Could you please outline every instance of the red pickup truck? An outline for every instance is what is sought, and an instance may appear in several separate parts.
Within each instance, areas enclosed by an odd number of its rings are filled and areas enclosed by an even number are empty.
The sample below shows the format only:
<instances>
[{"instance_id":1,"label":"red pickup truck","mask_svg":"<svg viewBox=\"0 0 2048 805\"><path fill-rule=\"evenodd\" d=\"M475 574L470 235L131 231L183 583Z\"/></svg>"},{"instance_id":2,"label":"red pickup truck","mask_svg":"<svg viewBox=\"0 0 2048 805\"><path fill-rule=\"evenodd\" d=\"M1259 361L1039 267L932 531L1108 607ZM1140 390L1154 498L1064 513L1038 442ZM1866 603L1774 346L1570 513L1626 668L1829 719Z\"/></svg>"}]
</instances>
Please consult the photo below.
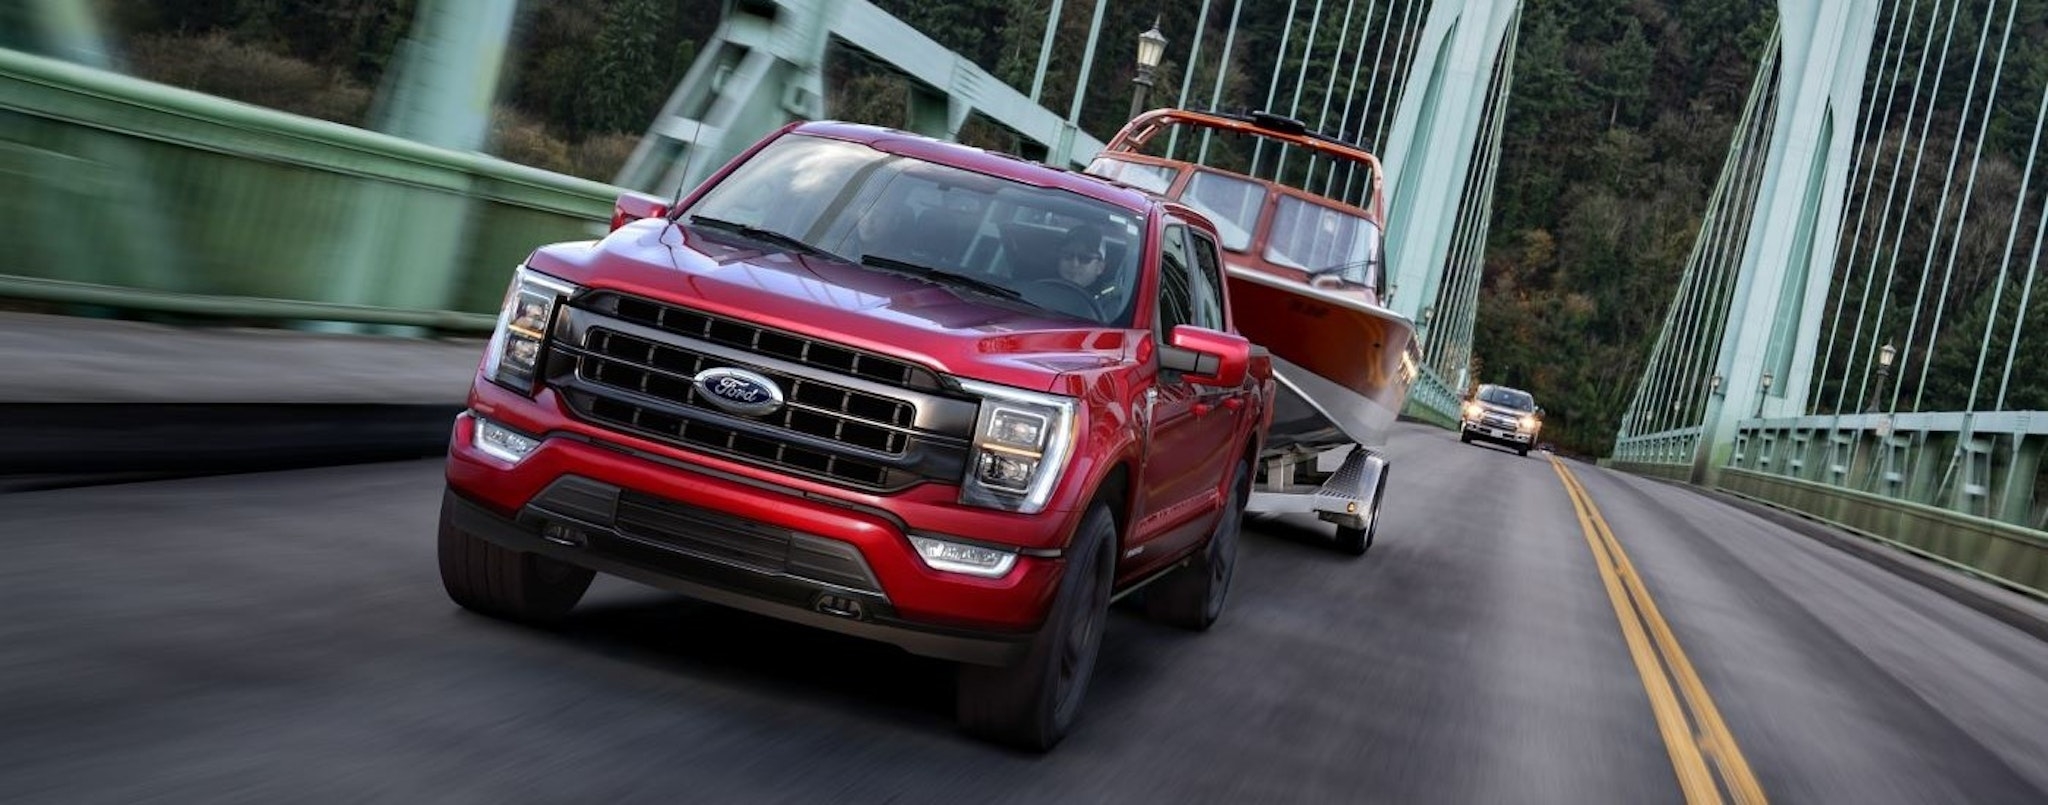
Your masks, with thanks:
<instances>
[{"instance_id":1,"label":"red pickup truck","mask_svg":"<svg viewBox=\"0 0 2048 805\"><path fill-rule=\"evenodd\" d=\"M608 237L541 247L518 269L451 443L439 529L439 564L446 592L463 608L529 622L563 616L601 571L719 603L959 662L958 717L970 733L1042 750L1066 734L1086 690L1111 601L1140 589L1156 618L1203 630L1221 614L1235 562L1241 514L1273 405L1270 359L1233 330L1213 225L1190 209L1135 189L985 151L882 128L814 121L766 137L673 207L641 193L622 196Z\"/></svg>"}]
</instances>

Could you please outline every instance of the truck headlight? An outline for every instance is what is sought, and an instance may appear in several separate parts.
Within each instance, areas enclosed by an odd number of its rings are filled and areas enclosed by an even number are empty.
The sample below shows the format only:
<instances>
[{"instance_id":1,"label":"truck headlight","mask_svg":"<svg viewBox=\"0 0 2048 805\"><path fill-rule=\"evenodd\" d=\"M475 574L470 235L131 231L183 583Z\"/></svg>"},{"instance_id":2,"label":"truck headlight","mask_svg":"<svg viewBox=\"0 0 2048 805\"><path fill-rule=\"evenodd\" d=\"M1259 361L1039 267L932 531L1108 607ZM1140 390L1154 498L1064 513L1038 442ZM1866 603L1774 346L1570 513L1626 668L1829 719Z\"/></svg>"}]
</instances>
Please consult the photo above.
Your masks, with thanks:
<instances>
[{"instance_id":1,"label":"truck headlight","mask_svg":"<svg viewBox=\"0 0 2048 805\"><path fill-rule=\"evenodd\" d=\"M517 269L510 285L494 332L486 351L483 372L489 380L531 396L537 384L540 363L544 358L546 341L558 304L577 290L577 286L521 266Z\"/></svg>"},{"instance_id":2,"label":"truck headlight","mask_svg":"<svg viewBox=\"0 0 2048 805\"><path fill-rule=\"evenodd\" d=\"M1010 510L1030 514L1043 510L1070 454L1075 430L1075 401L1071 398L962 379L962 388L983 398L977 419L972 451L959 500L965 504Z\"/></svg>"},{"instance_id":3,"label":"truck headlight","mask_svg":"<svg viewBox=\"0 0 2048 805\"><path fill-rule=\"evenodd\" d=\"M1525 415L1519 418L1519 425L1521 430L1527 432L1532 432L1536 429L1537 421L1533 415Z\"/></svg>"},{"instance_id":4,"label":"truck headlight","mask_svg":"<svg viewBox=\"0 0 2048 805\"><path fill-rule=\"evenodd\" d=\"M1467 403L1463 408L1463 418L1476 421L1480 419L1484 411L1483 407L1475 403Z\"/></svg>"}]
</instances>

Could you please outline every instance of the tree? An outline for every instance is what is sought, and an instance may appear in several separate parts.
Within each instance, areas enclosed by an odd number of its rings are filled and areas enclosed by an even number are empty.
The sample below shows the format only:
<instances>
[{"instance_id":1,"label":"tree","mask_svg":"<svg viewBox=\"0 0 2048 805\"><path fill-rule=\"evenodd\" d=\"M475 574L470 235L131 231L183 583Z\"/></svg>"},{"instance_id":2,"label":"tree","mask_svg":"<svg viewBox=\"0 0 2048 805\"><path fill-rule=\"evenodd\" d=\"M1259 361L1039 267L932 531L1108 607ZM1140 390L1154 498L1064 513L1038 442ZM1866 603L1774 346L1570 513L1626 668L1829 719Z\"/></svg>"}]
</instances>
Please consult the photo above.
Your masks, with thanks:
<instances>
[{"instance_id":1,"label":"tree","mask_svg":"<svg viewBox=\"0 0 2048 805\"><path fill-rule=\"evenodd\" d=\"M666 8L673 6L652 0L613 0L613 4L606 9L594 52L582 71L583 88L576 106L576 121L584 131L622 131L643 129L659 110L661 94L666 90L667 56L659 42L659 34L666 26Z\"/></svg>"}]
</instances>

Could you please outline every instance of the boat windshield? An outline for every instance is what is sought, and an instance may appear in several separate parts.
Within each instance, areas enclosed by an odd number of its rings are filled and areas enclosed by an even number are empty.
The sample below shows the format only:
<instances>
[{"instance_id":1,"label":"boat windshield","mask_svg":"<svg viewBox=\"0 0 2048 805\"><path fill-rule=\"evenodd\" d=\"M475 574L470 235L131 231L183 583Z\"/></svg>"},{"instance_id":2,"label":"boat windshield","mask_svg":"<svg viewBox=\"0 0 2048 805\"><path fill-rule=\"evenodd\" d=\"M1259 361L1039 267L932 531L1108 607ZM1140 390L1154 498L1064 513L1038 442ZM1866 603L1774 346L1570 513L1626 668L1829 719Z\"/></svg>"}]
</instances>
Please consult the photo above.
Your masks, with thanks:
<instances>
[{"instance_id":1,"label":"boat windshield","mask_svg":"<svg viewBox=\"0 0 2048 805\"><path fill-rule=\"evenodd\" d=\"M1163 194L1167 192L1179 171L1177 167L1165 166L1111 159L1099 159L1088 167L1087 173L1120 182L1139 189L1154 193Z\"/></svg>"},{"instance_id":2,"label":"boat windshield","mask_svg":"<svg viewBox=\"0 0 2048 805\"><path fill-rule=\"evenodd\" d=\"M1488 386L1481 389L1477 395L1480 401L1524 412L1533 411L1535 407L1532 396L1525 392L1507 388Z\"/></svg>"},{"instance_id":3,"label":"boat windshield","mask_svg":"<svg viewBox=\"0 0 2048 805\"><path fill-rule=\"evenodd\" d=\"M1261 183L1209 170L1196 170L1181 195L1181 201L1210 219L1217 227L1225 248L1241 252L1249 248L1251 237L1266 196L1266 186Z\"/></svg>"},{"instance_id":4,"label":"boat windshield","mask_svg":"<svg viewBox=\"0 0 2048 805\"><path fill-rule=\"evenodd\" d=\"M1290 195L1281 195L1263 254L1266 260L1275 264L1306 270L1324 272L1359 285L1370 285L1378 265L1380 229L1368 219Z\"/></svg>"}]
</instances>

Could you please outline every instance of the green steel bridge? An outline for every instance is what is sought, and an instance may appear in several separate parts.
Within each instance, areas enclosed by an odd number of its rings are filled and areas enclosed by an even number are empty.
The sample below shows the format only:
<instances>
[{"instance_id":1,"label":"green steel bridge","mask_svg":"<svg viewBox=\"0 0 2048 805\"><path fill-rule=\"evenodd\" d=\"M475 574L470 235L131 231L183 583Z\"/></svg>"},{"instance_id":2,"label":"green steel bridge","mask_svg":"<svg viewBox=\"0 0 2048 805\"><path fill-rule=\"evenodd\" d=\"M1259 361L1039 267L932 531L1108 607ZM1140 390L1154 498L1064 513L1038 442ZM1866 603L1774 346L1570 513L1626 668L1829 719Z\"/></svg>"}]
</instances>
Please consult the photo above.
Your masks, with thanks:
<instances>
[{"instance_id":1,"label":"green steel bridge","mask_svg":"<svg viewBox=\"0 0 2048 805\"><path fill-rule=\"evenodd\" d=\"M2048 495L2040 473L2048 420L2038 393L2048 368L2024 346L2047 323L2048 291L2035 289L2048 188L2031 183L2048 94L2039 77L2004 70L2007 54L2027 45L2014 1L1786 0L1688 261L1607 462L1620 469L1725 490L1810 514L2042 598L2048 592ZM1048 24L1033 87L1013 88L863 0L727 1L722 22L613 184L590 182L480 155L516 4L424 1L376 131L308 119L135 79L117 71L85 0L38 0L9 6L0 31L0 219L13 261L0 267L0 297L95 311L149 312L417 335L487 329L509 267L537 243L597 235L620 191L668 192L699 180L766 131L792 120L831 116L824 85L828 48L854 48L911 81L910 129L950 138L975 114L1012 133L1031 155L1066 167L1085 164L1102 145L1079 128L1082 93L1063 111L1040 103L1053 38ZM1408 414L1450 424L1466 387L1521 6L1517 0L1290 0L1289 13L1314 22L1290 27L1282 51L1328 54L1337 71L1266 76L1268 108L1356 138L1383 157L1390 183L1393 307L1417 322L1426 360ZM1234 61L1239 0L1203 0L1200 21L1229 17L1221 48L1187 54L1219 77ZM1222 88L1195 86L1193 69L1162 81L1161 104L1213 107ZM1089 81L1105 0L1096 0L1079 80ZM1345 104L1305 108L1300 87L1316 80Z\"/></svg>"}]
</instances>

